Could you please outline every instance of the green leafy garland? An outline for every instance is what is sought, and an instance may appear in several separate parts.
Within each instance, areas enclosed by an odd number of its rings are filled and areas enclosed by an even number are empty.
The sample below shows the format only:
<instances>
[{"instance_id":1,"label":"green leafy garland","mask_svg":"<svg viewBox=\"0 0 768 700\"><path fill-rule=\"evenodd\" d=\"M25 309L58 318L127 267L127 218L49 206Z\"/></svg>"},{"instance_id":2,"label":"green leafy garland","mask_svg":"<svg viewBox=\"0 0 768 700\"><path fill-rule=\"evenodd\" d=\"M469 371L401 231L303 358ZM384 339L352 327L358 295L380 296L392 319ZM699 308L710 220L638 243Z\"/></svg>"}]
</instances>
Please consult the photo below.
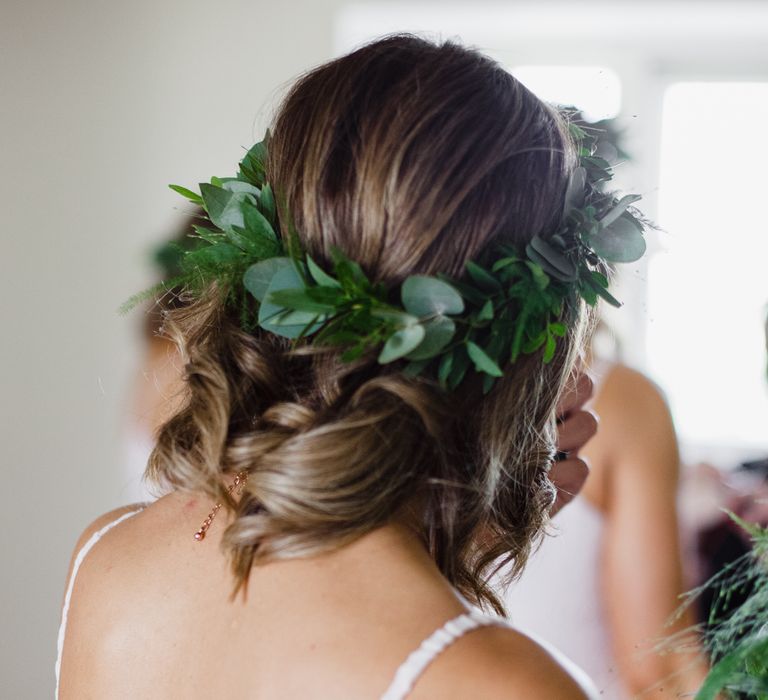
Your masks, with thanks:
<instances>
[{"instance_id":1,"label":"green leafy garland","mask_svg":"<svg viewBox=\"0 0 768 700\"><path fill-rule=\"evenodd\" d=\"M236 177L216 178L200 185L200 194L175 184L169 187L205 210L204 224L192 227L203 245L182 254L182 274L128 300L124 309L173 286L202 289L217 281L240 306L244 328L257 327L296 341L312 337L312 344L342 347L342 360L351 361L375 351L381 365L405 359L404 373L431 376L451 391L462 382L471 368L483 376L483 391L489 391L506 362L515 362L520 355L542 351L543 361L549 363L567 329L561 320L565 307L582 299L591 306L601 297L614 306L620 305L608 291L606 263L634 262L645 253L644 222L631 207L641 196L628 195L619 199L602 189L613 176L610 163L594 154L594 142L584 130L571 122L570 129L579 146L579 163L568 185L561 227L549 237L535 236L523 251L508 245L497 245L495 260L487 267L468 261L462 280L413 274L402 283L397 300L394 291L370 281L359 265L338 249L331 250L331 270L326 270L302 250L296 231L280 231L276 199L265 173L269 134L246 153ZM253 298L258 302L258 316L253 318Z\"/></svg>"}]
</instances>

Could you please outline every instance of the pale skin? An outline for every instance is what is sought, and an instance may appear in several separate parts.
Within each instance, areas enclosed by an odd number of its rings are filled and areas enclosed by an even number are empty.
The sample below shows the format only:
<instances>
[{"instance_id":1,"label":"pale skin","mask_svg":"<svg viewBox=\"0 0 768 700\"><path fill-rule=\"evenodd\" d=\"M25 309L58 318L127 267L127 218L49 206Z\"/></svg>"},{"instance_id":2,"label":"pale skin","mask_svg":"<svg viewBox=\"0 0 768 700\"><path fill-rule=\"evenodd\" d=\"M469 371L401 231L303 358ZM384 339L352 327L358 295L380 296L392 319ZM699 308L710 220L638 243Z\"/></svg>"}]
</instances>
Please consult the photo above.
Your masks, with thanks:
<instances>
[{"instance_id":1,"label":"pale skin","mask_svg":"<svg viewBox=\"0 0 768 700\"><path fill-rule=\"evenodd\" d=\"M693 619L685 616L672 626L664 626L681 603L679 596L685 589L681 572L676 505L679 465L678 447L669 410L659 390L641 374L623 366L615 366L605 379L593 405L600 418L600 430L582 451L590 464L591 474L580 495L605 515L605 524L600 577L611 641L621 677L633 696L667 699L689 696L700 687L707 670L703 655L694 647L690 653L653 653L653 643L692 625Z\"/></svg>"},{"instance_id":2,"label":"pale skin","mask_svg":"<svg viewBox=\"0 0 768 700\"><path fill-rule=\"evenodd\" d=\"M211 506L207 499L173 492L111 530L91 551L81 567L74 588L62 664L60 699L120 698L301 698L326 699L378 697L388 686L397 667L433 631L465 610L415 534L403 522L393 522L332 553L254 567L245 597L230 598L233 580L218 544L228 516L222 509L203 543L192 538ZM560 658L524 635L509 628L489 627L472 631L455 642L428 667L409 696L411 700L486 698L547 698L553 700L583 700L591 697ZM561 443L571 445L574 453L557 467L552 477L575 492L587 470L576 454L579 439L588 440L590 418L579 417L590 383L584 380L561 404ZM128 509L103 515L82 534L75 551L98 529Z\"/></svg>"}]
</instances>

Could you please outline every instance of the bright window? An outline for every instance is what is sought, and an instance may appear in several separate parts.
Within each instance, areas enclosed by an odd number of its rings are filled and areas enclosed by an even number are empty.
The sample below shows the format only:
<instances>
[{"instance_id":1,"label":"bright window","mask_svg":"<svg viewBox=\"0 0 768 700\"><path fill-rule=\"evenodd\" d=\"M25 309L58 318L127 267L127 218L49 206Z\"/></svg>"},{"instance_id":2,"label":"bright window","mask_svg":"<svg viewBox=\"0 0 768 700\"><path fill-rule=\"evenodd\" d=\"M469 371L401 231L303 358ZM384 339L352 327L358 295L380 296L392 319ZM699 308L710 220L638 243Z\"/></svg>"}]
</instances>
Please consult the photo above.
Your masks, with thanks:
<instances>
[{"instance_id":1,"label":"bright window","mask_svg":"<svg viewBox=\"0 0 768 700\"><path fill-rule=\"evenodd\" d=\"M768 198L768 140L763 132L768 121L768 83L724 82L687 82L670 85L664 97L658 223L666 230L659 237L663 249L649 261L647 354L650 372L665 387L672 404L681 438L690 443L703 444L767 446L768 442L768 405L763 327L768 299L768 229L765 209Z\"/></svg>"}]
</instances>

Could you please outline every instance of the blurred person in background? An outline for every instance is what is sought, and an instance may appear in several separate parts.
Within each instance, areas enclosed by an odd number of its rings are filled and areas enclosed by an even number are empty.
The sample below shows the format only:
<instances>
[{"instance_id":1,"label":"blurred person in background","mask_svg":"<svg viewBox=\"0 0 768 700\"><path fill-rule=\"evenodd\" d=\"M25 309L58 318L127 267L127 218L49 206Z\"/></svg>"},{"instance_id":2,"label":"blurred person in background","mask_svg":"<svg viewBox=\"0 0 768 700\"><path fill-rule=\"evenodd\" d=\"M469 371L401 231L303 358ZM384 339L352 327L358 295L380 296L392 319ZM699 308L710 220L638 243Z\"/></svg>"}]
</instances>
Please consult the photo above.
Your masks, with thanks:
<instances>
[{"instance_id":1,"label":"blurred person in background","mask_svg":"<svg viewBox=\"0 0 768 700\"><path fill-rule=\"evenodd\" d=\"M678 698L697 690L708 669L701 653L692 648L689 654L660 654L651 649L660 638L689 627L693 619L684 616L671 627L665 625L679 606L679 596L687 589L682 576L677 510L679 455L671 416L661 392L647 377L621 364L594 361L591 366L595 377L595 397L588 406L599 416L599 430L581 451L590 466L590 474L579 496L553 519L555 534L547 538L520 579L507 590L506 601L512 619L523 628L550 639L586 669L606 699L623 700L647 693L654 698Z\"/></svg>"},{"instance_id":2,"label":"blurred person in background","mask_svg":"<svg viewBox=\"0 0 768 700\"><path fill-rule=\"evenodd\" d=\"M662 393L646 376L618 362L599 358L594 355L588 364L595 380L595 397L588 407L599 416L599 430L582 451L590 467L590 475L577 499L553 519L554 534L546 539L520 580L507 589L506 602L512 619L522 627L553 641L586 669L606 699L621 700L647 693L656 698L676 698L697 690L708 669L701 653L693 647L688 654L662 654L651 650L658 639L686 628L694 621L690 616L679 619L672 628L665 625L679 605L679 597L686 589L683 574L677 506L680 459L672 418ZM592 124L581 122L597 141L597 152L612 163L630 159L621 146L621 136L611 119ZM601 323L593 348L612 340L614 355L621 353L606 324Z\"/></svg>"}]
</instances>

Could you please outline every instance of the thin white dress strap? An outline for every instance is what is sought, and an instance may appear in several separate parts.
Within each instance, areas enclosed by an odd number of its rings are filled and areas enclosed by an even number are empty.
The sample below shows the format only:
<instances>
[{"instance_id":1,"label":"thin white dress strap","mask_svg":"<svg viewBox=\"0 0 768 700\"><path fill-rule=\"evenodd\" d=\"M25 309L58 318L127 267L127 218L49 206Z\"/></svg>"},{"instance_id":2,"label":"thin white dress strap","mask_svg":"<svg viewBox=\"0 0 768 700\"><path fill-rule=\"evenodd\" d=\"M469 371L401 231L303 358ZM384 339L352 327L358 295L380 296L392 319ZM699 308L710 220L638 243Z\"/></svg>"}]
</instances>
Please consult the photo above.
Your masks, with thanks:
<instances>
[{"instance_id":1,"label":"thin white dress strap","mask_svg":"<svg viewBox=\"0 0 768 700\"><path fill-rule=\"evenodd\" d=\"M413 652L398 669L390 686L382 696L380 700L403 700L408 696L416 682L431 662L446 648L466 633L479 627L493 625L505 625L506 621L486 615L476 610L471 610L450 620L421 643L420 647Z\"/></svg>"},{"instance_id":2,"label":"thin white dress strap","mask_svg":"<svg viewBox=\"0 0 768 700\"><path fill-rule=\"evenodd\" d=\"M74 561L64 600L57 644L57 657L55 667L56 684L55 689L55 700L59 698L59 687L62 653L71 598L77 573L83 561L88 553L104 534L117 525L141 511L143 507L128 512L107 524L93 534L78 552Z\"/></svg>"}]
</instances>

